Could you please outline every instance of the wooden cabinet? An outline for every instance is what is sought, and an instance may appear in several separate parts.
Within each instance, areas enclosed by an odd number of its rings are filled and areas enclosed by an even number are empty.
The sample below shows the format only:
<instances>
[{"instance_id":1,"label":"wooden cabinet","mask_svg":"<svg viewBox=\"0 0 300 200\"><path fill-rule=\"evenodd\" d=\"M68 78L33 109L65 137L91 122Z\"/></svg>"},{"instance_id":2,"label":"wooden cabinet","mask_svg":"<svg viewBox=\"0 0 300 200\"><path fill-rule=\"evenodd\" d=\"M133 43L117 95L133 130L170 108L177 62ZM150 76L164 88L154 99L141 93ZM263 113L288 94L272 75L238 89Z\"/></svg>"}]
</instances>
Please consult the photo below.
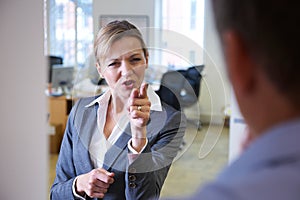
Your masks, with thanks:
<instances>
[{"instance_id":1,"label":"wooden cabinet","mask_svg":"<svg viewBox=\"0 0 300 200\"><path fill-rule=\"evenodd\" d=\"M54 130L49 137L49 149L50 153L58 153L63 136L63 134L65 130L68 117L70 111L72 107L74 100L70 99L71 98L66 98L66 96L62 96L58 97L48 97L48 105L49 121L49 125L54 128Z\"/></svg>"},{"instance_id":2,"label":"wooden cabinet","mask_svg":"<svg viewBox=\"0 0 300 200\"><path fill-rule=\"evenodd\" d=\"M49 97L49 123L52 124L62 124L62 128L64 132L66 125L68 117L68 115L72 107L74 99L66 98L66 96L61 96L59 97Z\"/></svg>"}]
</instances>

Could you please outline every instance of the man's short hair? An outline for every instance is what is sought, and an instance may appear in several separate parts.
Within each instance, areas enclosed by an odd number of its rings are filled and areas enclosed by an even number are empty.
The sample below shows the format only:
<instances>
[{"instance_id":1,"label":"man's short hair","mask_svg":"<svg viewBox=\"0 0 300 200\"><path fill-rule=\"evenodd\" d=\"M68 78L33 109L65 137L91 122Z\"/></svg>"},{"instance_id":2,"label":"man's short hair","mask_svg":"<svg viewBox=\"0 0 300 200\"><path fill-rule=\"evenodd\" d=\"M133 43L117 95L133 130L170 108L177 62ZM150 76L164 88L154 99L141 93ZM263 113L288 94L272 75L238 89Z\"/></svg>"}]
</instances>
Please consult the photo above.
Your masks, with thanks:
<instances>
[{"instance_id":1,"label":"man's short hair","mask_svg":"<svg viewBox=\"0 0 300 200\"><path fill-rule=\"evenodd\" d=\"M212 0L213 7L217 28L221 35L226 30L234 30L244 42L249 54L258 65L262 67L267 76L279 90L283 94L298 107L300 107L300 52L300 28L298 27L300 23L300 1L292 0Z\"/></svg>"}]
</instances>

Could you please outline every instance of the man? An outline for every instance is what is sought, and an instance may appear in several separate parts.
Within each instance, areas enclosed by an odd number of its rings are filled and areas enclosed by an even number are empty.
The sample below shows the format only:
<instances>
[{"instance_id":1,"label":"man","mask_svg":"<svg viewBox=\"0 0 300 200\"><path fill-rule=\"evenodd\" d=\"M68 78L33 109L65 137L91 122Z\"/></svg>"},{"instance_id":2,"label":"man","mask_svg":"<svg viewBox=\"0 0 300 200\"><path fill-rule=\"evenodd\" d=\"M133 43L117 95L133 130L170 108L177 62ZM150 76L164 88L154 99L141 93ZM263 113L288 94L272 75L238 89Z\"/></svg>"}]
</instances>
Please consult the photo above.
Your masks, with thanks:
<instances>
[{"instance_id":1,"label":"man","mask_svg":"<svg viewBox=\"0 0 300 200\"><path fill-rule=\"evenodd\" d=\"M224 170L217 179L197 192L191 199L216 200L280 200L284 199L291 200L300 200L300 58L299 54L300 42L300 29L296 26L300 25L300 1L290 0L212 0L217 28L221 39L228 72L241 112L251 130L247 147L239 158Z\"/></svg>"}]
</instances>

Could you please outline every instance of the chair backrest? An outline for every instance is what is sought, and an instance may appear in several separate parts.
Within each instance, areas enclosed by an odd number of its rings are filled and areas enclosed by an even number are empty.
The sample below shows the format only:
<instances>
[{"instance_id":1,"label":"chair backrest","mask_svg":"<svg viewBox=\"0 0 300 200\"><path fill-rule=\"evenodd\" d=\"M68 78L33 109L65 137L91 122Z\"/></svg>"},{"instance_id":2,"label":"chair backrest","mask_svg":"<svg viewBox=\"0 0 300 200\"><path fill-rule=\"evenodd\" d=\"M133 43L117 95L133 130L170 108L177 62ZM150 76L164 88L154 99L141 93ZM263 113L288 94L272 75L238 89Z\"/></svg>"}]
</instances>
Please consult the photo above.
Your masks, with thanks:
<instances>
[{"instance_id":1,"label":"chair backrest","mask_svg":"<svg viewBox=\"0 0 300 200\"><path fill-rule=\"evenodd\" d=\"M191 106L197 102L199 97L200 91L200 85L202 77L201 73L205 65L199 65L191 67L186 70L169 71L163 74L160 87L157 93L160 96L161 100L170 105L176 109L179 110L183 108Z\"/></svg>"},{"instance_id":2,"label":"chair backrest","mask_svg":"<svg viewBox=\"0 0 300 200\"><path fill-rule=\"evenodd\" d=\"M183 83L185 78L184 77L182 74L176 71L167 71L169 72L164 73L161 79L160 87L157 93L161 100L162 101L175 108L175 109L180 110L179 95L182 88Z\"/></svg>"},{"instance_id":3,"label":"chair backrest","mask_svg":"<svg viewBox=\"0 0 300 200\"><path fill-rule=\"evenodd\" d=\"M194 90L195 93L197 97L199 97L200 91L201 82L202 78L202 74L201 74L204 68L204 65L199 65L191 67L186 70L186 74L185 76L186 78L189 82Z\"/></svg>"}]
</instances>

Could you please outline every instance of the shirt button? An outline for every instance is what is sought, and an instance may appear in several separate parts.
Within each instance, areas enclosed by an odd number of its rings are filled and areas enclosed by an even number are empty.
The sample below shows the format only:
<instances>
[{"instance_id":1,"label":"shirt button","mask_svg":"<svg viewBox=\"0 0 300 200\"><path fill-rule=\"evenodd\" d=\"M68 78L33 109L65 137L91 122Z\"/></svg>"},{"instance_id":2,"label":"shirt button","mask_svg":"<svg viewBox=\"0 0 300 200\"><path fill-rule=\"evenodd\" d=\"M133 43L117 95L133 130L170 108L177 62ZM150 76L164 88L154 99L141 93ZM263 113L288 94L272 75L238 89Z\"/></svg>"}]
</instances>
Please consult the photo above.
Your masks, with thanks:
<instances>
[{"instance_id":1,"label":"shirt button","mask_svg":"<svg viewBox=\"0 0 300 200\"><path fill-rule=\"evenodd\" d=\"M129 178L130 181L135 181L136 180L136 176L134 175L130 175Z\"/></svg>"},{"instance_id":2,"label":"shirt button","mask_svg":"<svg viewBox=\"0 0 300 200\"><path fill-rule=\"evenodd\" d=\"M132 167L133 168L129 168L129 171L128 169L129 173L136 173L136 169Z\"/></svg>"},{"instance_id":3,"label":"shirt button","mask_svg":"<svg viewBox=\"0 0 300 200\"><path fill-rule=\"evenodd\" d=\"M136 184L131 182L129 184L130 189L131 188L136 188Z\"/></svg>"}]
</instances>

